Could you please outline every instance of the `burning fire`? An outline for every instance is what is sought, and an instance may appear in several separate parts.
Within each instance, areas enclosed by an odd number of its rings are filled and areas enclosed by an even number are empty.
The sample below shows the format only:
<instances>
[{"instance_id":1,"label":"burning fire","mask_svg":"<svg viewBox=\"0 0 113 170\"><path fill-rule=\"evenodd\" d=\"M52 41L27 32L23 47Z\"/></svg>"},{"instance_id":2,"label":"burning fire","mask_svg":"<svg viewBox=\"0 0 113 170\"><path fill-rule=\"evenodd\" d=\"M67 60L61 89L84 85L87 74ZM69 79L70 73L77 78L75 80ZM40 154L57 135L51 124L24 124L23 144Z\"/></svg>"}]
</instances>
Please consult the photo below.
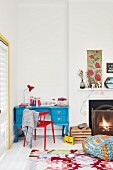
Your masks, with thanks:
<instances>
[{"instance_id":1,"label":"burning fire","mask_svg":"<svg viewBox=\"0 0 113 170\"><path fill-rule=\"evenodd\" d=\"M105 119L103 115L102 120L102 122L98 123L100 124L98 125L103 127L103 131L109 131L110 129L110 122L108 123Z\"/></svg>"},{"instance_id":2,"label":"burning fire","mask_svg":"<svg viewBox=\"0 0 113 170\"><path fill-rule=\"evenodd\" d=\"M102 126L105 127L109 127L109 125L106 121L104 117L102 117Z\"/></svg>"}]
</instances>

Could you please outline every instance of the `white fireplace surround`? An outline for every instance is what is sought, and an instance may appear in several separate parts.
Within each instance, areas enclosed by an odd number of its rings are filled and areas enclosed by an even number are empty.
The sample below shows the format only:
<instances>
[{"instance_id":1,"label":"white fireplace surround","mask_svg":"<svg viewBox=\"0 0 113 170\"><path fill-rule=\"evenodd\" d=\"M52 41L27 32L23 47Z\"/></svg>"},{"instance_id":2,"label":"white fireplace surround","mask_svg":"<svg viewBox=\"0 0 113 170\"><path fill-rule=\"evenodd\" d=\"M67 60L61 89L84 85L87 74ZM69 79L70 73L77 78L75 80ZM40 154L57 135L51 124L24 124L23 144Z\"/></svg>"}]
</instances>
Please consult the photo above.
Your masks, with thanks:
<instances>
[{"instance_id":1,"label":"white fireplace surround","mask_svg":"<svg viewBox=\"0 0 113 170\"><path fill-rule=\"evenodd\" d=\"M84 123L83 122L88 124L89 126L89 100L113 100L113 89L84 89L80 90L81 99L80 114L80 123Z\"/></svg>"}]
</instances>

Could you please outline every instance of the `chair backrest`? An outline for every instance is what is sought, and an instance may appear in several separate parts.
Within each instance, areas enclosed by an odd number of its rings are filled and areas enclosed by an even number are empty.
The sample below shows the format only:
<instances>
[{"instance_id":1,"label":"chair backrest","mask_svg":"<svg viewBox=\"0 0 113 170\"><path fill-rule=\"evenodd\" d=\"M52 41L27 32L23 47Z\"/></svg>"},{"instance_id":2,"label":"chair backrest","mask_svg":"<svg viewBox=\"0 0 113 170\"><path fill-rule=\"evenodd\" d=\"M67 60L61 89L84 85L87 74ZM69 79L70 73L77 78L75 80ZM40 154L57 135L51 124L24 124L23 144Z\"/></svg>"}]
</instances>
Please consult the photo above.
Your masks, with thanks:
<instances>
[{"instance_id":1,"label":"chair backrest","mask_svg":"<svg viewBox=\"0 0 113 170\"><path fill-rule=\"evenodd\" d=\"M43 112L39 112L39 121L44 122L45 120L45 118L48 113L47 111Z\"/></svg>"}]
</instances>

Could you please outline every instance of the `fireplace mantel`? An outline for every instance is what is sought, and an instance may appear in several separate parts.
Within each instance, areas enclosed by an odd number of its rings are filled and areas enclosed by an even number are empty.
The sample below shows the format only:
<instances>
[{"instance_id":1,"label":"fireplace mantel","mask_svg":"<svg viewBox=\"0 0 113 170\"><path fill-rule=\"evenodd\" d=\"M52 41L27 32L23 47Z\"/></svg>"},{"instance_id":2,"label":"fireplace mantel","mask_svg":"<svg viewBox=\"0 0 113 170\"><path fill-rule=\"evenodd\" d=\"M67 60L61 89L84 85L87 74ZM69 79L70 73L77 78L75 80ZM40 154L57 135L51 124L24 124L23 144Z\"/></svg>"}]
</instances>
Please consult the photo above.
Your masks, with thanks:
<instances>
[{"instance_id":1,"label":"fireplace mantel","mask_svg":"<svg viewBox=\"0 0 113 170\"><path fill-rule=\"evenodd\" d=\"M85 88L83 89L78 89L78 91L113 91L113 88Z\"/></svg>"},{"instance_id":2,"label":"fireplace mantel","mask_svg":"<svg viewBox=\"0 0 113 170\"><path fill-rule=\"evenodd\" d=\"M80 97L80 121L81 121L80 123L86 122L89 126L89 100L113 100L113 89L101 88L95 88L89 89L91 88L87 88L83 89L78 89L78 90Z\"/></svg>"}]
</instances>

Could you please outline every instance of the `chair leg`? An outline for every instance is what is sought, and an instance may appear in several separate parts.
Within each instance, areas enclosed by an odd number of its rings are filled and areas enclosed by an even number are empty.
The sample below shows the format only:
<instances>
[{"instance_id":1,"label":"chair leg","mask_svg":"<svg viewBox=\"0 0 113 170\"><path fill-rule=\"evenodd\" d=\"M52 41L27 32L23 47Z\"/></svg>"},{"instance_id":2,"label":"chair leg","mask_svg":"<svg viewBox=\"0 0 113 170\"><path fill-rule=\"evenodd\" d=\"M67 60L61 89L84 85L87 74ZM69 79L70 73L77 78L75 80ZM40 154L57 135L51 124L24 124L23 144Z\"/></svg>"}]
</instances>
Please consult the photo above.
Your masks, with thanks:
<instances>
[{"instance_id":1,"label":"chair leg","mask_svg":"<svg viewBox=\"0 0 113 170\"><path fill-rule=\"evenodd\" d=\"M52 128L53 140L55 144L55 138L54 131L54 127L53 123L51 123Z\"/></svg>"},{"instance_id":2,"label":"chair leg","mask_svg":"<svg viewBox=\"0 0 113 170\"><path fill-rule=\"evenodd\" d=\"M26 136L24 136L24 141L23 146L25 147L26 140Z\"/></svg>"},{"instance_id":3,"label":"chair leg","mask_svg":"<svg viewBox=\"0 0 113 170\"><path fill-rule=\"evenodd\" d=\"M36 129L34 129L34 140L36 140Z\"/></svg>"},{"instance_id":4,"label":"chair leg","mask_svg":"<svg viewBox=\"0 0 113 170\"><path fill-rule=\"evenodd\" d=\"M46 127L44 127L44 150L46 150Z\"/></svg>"}]
</instances>

